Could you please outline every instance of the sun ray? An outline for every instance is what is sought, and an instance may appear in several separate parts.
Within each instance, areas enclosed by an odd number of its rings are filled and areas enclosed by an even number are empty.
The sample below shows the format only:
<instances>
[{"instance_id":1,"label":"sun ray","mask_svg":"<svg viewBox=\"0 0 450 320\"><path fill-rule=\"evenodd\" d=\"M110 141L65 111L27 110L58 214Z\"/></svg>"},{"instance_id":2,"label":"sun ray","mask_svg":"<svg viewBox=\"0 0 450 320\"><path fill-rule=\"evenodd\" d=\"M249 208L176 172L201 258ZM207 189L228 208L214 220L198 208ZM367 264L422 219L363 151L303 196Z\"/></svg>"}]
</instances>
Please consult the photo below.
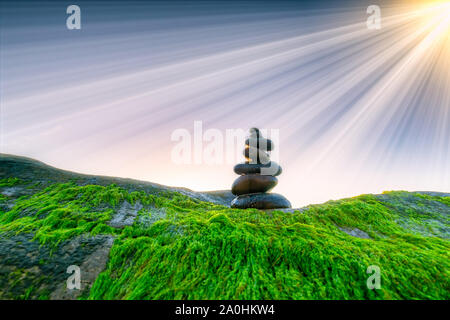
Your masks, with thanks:
<instances>
[{"instance_id":1,"label":"sun ray","mask_svg":"<svg viewBox=\"0 0 450 320\"><path fill-rule=\"evenodd\" d=\"M151 4L127 7L130 13L152 12L153 16L136 21L125 19L115 26L107 17L87 26L80 36L61 32L56 21L40 26L39 34L32 25L18 27L8 16L8 6L2 18L2 44L0 60L9 62L1 66L1 151L33 156L57 166L77 171L130 177L203 190L228 189L234 177L229 163L219 166L177 166L170 162L171 132L179 127L192 130L193 120L202 120L205 126L222 129L256 127L280 129L280 160L285 172L278 188L296 206L340 197L399 188L408 190L423 189L450 190L450 1L386 1L382 6L381 30L369 30L366 26L366 8L356 3L352 6L307 8L291 4L281 4L276 9L249 4L252 10L242 13L232 6L223 11L200 4L203 14L178 12L167 3L156 8ZM88 7L102 19L101 9L94 4ZM36 9L39 14L53 8L49 5ZM159 14L166 18L154 19Z\"/></svg>"}]
</instances>

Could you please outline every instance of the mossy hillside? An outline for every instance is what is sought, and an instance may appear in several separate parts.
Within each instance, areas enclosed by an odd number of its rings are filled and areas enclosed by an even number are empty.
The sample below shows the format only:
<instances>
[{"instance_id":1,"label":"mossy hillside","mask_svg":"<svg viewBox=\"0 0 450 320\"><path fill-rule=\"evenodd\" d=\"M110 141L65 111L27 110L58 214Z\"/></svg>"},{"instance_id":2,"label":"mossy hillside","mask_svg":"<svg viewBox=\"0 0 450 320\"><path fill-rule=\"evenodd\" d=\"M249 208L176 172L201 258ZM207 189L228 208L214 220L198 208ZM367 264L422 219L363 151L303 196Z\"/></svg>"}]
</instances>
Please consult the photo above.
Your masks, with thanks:
<instances>
[{"instance_id":1,"label":"mossy hillside","mask_svg":"<svg viewBox=\"0 0 450 320\"><path fill-rule=\"evenodd\" d=\"M18 199L12 209L6 212L1 212L0 221L0 232L35 232L35 239L43 244L48 243L55 246L62 241L87 233L91 235L102 234L115 234L120 231L109 226L108 224L114 212L114 208L121 202L126 201L133 203L138 199L145 204L158 205L162 196L147 194L143 192L128 192L114 185L105 187L96 185L78 186L72 182L61 184L54 184L28 197L24 195ZM162 191L160 195L171 194Z\"/></svg>"},{"instance_id":2,"label":"mossy hillside","mask_svg":"<svg viewBox=\"0 0 450 320\"><path fill-rule=\"evenodd\" d=\"M106 268L98 277L86 298L91 299L449 299L449 242L444 236L424 236L404 228L396 222L406 214L396 210L392 203L382 201L376 196L368 195L311 206L295 212L246 210L233 209L193 199L175 192L155 194L140 192L128 192L114 185L106 186L89 185L79 186L73 183L53 185L32 195L17 199L13 208L0 214L0 233L34 233L34 239L43 245L56 246L62 241L84 234L110 234L116 236ZM133 225L121 229L113 228L108 225L117 208L124 201L134 204L137 200L144 205ZM381 268L381 290L368 290L366 268L374 264ZM357 228L367 233L372 239L360 239L347 234L338 228ZM141 216L150 216L162 210L166 214L151 224L142 223ZM429 219L420 214L420 206L413 206L414 223L422 223L421 219ZM427 196L429 200L446 204L447 198ZM421 195L414 195L420 201Z\"/></svg>"},{"instance_id":3,"label":"mossy hillside","mask_svg":"<svg viewBox=\"0 0 450 320\"><path fill-rule=\"evenodd\" d=\"M301 214L272 212L272 217L261 211L220 209L202 212L198 210L180 215L173 222L161 221L145 231L128 227L117 241L111 252L111 259L107 270L99 276L91 292L91 298L164 299L318 299L366 299L427 298L448 297L448 242L438 238L427 239L411 234L392 222L393 216L384 206L367 196L362 199L352 199L311 207ZM378 265L383 271L383 283L381 291L369 291L366 286L366 268L370 265ZM335 225L361 228L373 236L373 240L353 238L341 232ZM173 234L173 223L184 231L180 234ZM382 238L385 233L389 238Z\"/></svg>"},{"instance_id":4,"label":"mossy hillside","mask_svg":"<svg viewBox=\"0 0 450 320\"><path fill-rule=\"evenodd\" d=\"M8 178L0 179L0 187L12 187L16 185L19 185L24 183L25 182L18 178L10 178L12 177Z\"/></svg>"},{"instance_id":5,"label":"mossy hillside","mask_svg":"<svg viewBox=\"0 0 450 320\"><path fill-rule=\"evenodd\" d=\"M375 197L379 200L392 211L396 213L396 222L403 227L413 232L428 236L437 236L445 238L450 238L449 213L450 215L450 197L446 196L431 195L426 193L412 193L401 191L396 191L392 192L386 192Z\"/></svg>"}]
</instances>

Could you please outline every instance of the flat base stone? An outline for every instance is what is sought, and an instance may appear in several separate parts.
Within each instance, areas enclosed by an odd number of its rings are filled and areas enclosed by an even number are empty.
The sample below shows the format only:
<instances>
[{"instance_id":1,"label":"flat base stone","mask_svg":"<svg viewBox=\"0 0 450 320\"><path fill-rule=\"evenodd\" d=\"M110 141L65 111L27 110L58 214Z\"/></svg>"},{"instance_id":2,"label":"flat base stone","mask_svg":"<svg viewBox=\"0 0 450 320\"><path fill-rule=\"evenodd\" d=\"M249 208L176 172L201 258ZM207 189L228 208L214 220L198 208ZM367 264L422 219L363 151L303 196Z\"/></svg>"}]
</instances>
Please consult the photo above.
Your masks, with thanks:
<instances>
[{"instance_id":1,"label":"flat base stone","mask_svg":"<svg viewBox=\"0 0 450 320\"><path fill-rule=\"evenodd\" d=\"M272 209L291 208L290 202L283 196L279 194L271 193L252 193L238 196L232 200L231 205L232 208L239 208L244 209L248 208L265 209Z\"/></svg>"}]
</instances>

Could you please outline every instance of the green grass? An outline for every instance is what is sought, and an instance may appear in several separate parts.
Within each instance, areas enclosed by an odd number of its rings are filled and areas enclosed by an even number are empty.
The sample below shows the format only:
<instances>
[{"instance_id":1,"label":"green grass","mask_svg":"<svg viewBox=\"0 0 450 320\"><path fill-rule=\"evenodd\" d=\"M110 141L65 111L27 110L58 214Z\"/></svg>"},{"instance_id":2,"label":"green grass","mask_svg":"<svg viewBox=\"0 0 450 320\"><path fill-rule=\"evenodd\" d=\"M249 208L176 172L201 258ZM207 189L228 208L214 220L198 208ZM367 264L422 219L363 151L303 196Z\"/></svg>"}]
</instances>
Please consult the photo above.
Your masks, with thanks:
<instances>
[{"instance_id":1,"label":"green grass","mask_svg":"<svg viewBox=\"0 0 450 320\"><path fill-rule=\"evenodd\" d=\"M367 195L307 207L303 212L292 213L279 211L265 212L254 209L239 210L196 200L174 192L162 192L158 194L149 194L142 192L128 192L116 186L78 186L73 183L53 185L31 196L19 198L9 212L0 212L0 233L10 234L24 232L34 232L36 242L56 247L60 242L82 234L111 234L116 236L106 268L98 277L86 299L450 299L449 240L439 236L424 236L401 226L397 221L405 218L405 214L394 202L402 193L390 193L394 199L392 203L384 203L375 196ZM138 201L144 206L139 215L152 215L152 211L165 210L165 216L150 225L140 223L138 217L133 225L120 229L111 228L108 223L114 212L124 200L132 204ZM375 264L381 268L381 290L368 290L366 268ZM367 233L372 239L362 239L350 236L337 227L357 228ZM421 215L419 209L408 209L413 223L421 224L435 214ZM423 199L448 204L448 198L414 195L418 203Z\"/></svg>"}]
</instances>

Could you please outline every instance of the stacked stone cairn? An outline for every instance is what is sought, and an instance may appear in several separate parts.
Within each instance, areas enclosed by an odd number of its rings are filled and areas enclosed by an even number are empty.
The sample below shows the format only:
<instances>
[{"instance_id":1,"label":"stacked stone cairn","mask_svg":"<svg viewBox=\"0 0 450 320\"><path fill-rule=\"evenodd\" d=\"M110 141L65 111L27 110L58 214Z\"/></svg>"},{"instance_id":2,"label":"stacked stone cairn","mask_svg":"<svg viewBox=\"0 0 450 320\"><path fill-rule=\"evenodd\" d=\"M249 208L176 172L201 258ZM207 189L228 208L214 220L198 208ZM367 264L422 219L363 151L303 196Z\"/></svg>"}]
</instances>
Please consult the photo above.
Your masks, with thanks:
<instances>
[{"instance_id":1,"label":"stacked stone cairn","mask_svg":"<svg viewBox=\"0 0 450 320\"><path fill-rule=\"evenodd\" d=\"M270 160L269 152L274 148L273 142L269 139L265 139L257 128L251 128L249 137L246 139L244 153L246 159L245 163L237 164L234 168L234 172L241 176L234 181L231 192L236 196L231 203L231 208L246 208L267 209L290 208L291 204L286 198L281 195L267 192L274 188L278 182L277 176L281 174L282 170L280 166L275 162Z\"/></svg>"}]
</instances>

